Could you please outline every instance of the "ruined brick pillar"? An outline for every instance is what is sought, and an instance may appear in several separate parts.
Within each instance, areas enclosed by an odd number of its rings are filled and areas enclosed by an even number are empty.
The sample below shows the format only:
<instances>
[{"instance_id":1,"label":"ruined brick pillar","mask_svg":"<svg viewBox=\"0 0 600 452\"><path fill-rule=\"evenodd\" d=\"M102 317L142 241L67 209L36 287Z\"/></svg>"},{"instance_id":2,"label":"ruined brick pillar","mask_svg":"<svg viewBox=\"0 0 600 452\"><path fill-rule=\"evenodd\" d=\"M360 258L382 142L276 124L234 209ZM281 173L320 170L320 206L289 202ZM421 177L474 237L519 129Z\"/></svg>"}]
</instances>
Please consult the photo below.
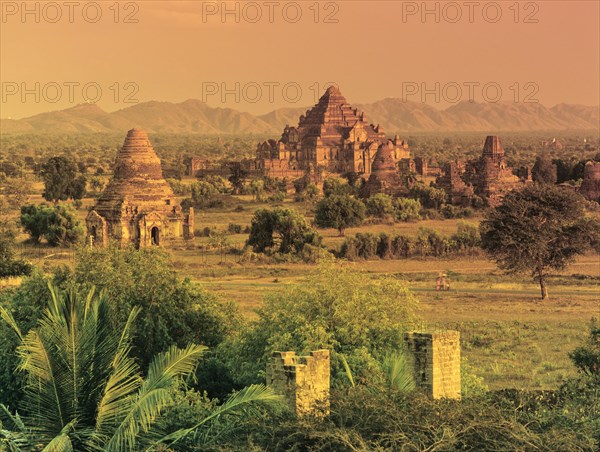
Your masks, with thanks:
<instances>
[{"instance_id":1,"label":"ruined brick pillar","mask_svg":"<svg viewBox=\"0 0 600 452\"><path fill-rule=\"evenodd\" d=\"M329 414L330 408L330 350L311 351L310 356L296 356L295 352L274 352L267 366L267 384L285 397L298 416L310 415L325 416Z\"/></svg>"},{"instance_id":2,"label":"ruined brick pillar","mask_svg":"<svg viewBox=\"0 0 600 452\"><path fill-rule=\"evenodd\" d=\"M460 333L456 331L443 331L434 333L414 332L405 333L404 338L413 357L414 363L414 373L416 386L422 389L430 396L435 399L444 398L461 399L460 354Z\"/></svg>"}]
</instances>

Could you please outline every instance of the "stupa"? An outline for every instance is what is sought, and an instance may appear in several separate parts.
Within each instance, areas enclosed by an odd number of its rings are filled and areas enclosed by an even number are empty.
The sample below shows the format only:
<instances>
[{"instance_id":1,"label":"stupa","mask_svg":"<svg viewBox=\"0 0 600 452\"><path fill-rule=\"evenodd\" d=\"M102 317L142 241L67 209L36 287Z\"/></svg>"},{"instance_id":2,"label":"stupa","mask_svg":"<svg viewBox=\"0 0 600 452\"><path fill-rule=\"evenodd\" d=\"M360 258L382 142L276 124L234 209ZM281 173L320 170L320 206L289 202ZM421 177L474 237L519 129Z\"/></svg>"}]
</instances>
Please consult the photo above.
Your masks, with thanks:
<instances>
[{"instance_id":1,"label":"stupa","mask_svg":"<svg viewBox=\"0 0 600 452\"><path fill-rule=\"evenodd\" d=\"M380 145L373 159L371 173L367 181L361 191L361 196L365 198L372 196L379 193L383 193L392 196L397 196L407 191L404 186L396 160L393 155L394 145L390 140L387 144Z\"/></svg>"},{"instance_id":2,"label":"stupa","mask_svg":"<svg viewBox=\"0 0 600 452\"><path fill-rule=\"evenodd\" d=\"M193 239L193 208L188 214L184 214L170 186L163 177L161 163L144 131L134 128L128 132L123 146L117 155L114 168L114 175L86 219L88 237L94 245L105 246L112 240L123 246L133 244L138 248L163 245L179 240Z\"/></svg>"}]
</instances>

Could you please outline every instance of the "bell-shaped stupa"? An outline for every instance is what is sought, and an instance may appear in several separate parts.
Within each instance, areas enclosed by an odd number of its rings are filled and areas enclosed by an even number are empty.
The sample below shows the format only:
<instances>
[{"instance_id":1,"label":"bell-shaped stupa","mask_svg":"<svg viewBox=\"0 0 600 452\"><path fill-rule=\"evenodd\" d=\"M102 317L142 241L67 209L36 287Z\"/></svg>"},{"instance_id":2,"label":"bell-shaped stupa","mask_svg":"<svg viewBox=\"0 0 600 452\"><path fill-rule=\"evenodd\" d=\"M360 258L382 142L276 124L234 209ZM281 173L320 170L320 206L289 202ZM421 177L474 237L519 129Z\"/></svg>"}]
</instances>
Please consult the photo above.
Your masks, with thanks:
<instances>
[{"instance_id":1,"label":"bell-shaped stupa","mask_svg":"<svg viewBox=\"0 0 600 452\"><path fill-rule=\"evenodd\" d=\"M110 239L124 246L131 243L138 247L160 245L178 239L193 239L193 209L185 216L170 186L163 177L161 163L144 131L132 128L128 133L123 146L117 155L114 168L114 175L86 219L88 234L93 244L106 245Z\"/></svg>"}]
</instances>

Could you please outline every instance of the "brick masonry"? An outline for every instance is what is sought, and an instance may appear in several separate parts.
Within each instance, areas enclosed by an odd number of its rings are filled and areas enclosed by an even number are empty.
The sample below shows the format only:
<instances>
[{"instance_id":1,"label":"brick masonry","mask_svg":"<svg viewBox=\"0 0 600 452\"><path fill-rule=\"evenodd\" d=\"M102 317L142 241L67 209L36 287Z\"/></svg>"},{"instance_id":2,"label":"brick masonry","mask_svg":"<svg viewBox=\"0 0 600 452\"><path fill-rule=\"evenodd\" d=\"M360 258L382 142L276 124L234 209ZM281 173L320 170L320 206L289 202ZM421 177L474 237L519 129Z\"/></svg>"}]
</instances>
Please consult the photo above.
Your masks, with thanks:
<instances>
[{"instance_id":1,"label":"brick masonry","mask_svg":"<svg viewBox=\"0 0 600 452\"><path fill-rule=\"evenodd\" d=\"M312 415L325 416L329 414L330 408L330 350L311 351L310 356L298 356L293 352L274 352L267 368L267 384L285 397L298 416Z\"/></svg>"},{"instance_id":2,"label":"brick masonry","mask_svg":"<svg viewBox=\"0 0 600 452\"><path fill-rule=\"evenodd\" d=\"M413 357L416 386L424 391L434 399L446 398L461 399L460 354L460 333L456 331L443 331L434 333L414 332L405 333L404 338Z\"/></svg>"}]
</instances>

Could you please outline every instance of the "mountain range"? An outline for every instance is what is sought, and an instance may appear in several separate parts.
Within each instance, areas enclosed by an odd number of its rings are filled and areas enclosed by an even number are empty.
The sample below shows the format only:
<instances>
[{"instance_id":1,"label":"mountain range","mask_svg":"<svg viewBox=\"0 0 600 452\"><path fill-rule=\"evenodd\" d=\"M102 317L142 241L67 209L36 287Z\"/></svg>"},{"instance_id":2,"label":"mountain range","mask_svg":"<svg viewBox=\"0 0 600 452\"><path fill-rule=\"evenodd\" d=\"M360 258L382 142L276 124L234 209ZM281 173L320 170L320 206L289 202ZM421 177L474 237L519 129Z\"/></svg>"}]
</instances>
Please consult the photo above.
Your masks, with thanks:
<instances>
[{"instance_id":1,"label":"mountain range","mask_svg":"<svg viewBox=\"0 0 600 452\"><path fill-rule=\"evenodd\" d=\"M110 113L93 104L82 104L63 110L44 113L18 120L0 119L0 132L5 133L123 133L133 127L140 127L151 133L243 134L252 133L279 136L286 124L297 125L299 116L309 108L281 108L259 116L229 108L214 108L194 98L178 103L151 101L141 103ZM473 103L465 101L440 110L426 104L391 98L387 98L370 104L353 105L364 113L369 122L381 125L388 134L412 132L453 132L543 131L558 130L600 130L600 107L566 104L559 104L549 108L537 103Z\"/></svg>"}]
</instances>

